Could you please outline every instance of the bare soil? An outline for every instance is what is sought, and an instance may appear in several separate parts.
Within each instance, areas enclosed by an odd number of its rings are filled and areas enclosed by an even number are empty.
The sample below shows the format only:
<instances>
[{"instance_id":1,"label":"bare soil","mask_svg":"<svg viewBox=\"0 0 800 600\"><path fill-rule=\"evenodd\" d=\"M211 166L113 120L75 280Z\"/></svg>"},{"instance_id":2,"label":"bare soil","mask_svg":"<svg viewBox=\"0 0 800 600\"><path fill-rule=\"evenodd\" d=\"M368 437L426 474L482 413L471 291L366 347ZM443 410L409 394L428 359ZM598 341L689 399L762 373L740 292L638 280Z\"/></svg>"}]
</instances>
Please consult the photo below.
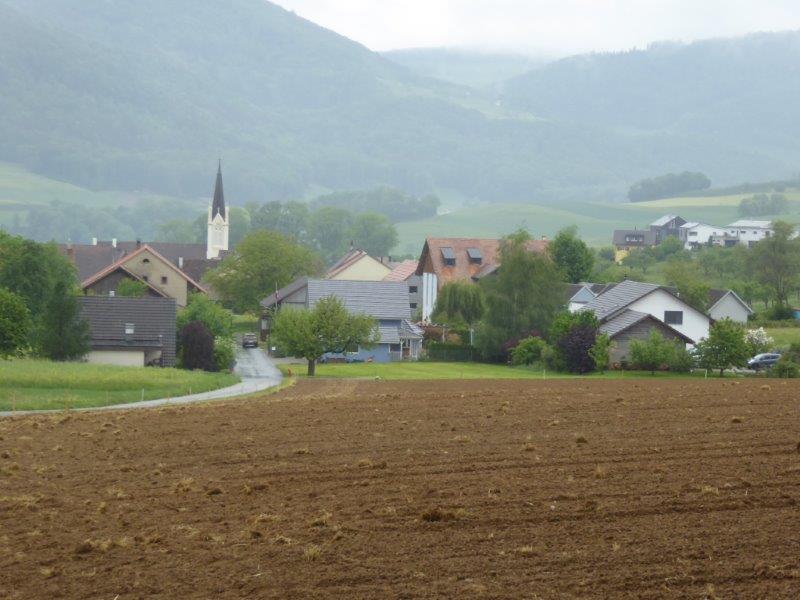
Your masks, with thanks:
<instances>
[{"instance_id":1,"label":"bare soil","mask_svg":"<svg viewBox=\"0 0 800 600\"><path fill-rule=\"evenodd\" d=\"M794 382L685 380L400 382L308 381L264 399L107 414L59 414L0 420L0 598L118 598L702 598L799 598L800 590L800 390Z\"/></svg>"}]
</instances>

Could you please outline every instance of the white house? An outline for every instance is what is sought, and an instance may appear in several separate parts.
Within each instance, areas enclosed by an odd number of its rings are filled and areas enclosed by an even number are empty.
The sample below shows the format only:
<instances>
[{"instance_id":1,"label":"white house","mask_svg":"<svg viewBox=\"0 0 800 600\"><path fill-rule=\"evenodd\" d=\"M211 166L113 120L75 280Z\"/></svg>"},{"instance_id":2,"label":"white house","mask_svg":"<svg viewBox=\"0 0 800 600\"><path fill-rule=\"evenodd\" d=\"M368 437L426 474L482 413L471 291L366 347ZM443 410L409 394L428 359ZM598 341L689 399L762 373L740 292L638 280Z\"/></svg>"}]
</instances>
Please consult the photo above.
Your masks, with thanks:
<instances>
[{"instance_id":1,"label":"white house","mask_svg":"<svg viewBox=\"0 0 800 600\"><path fill-rule=\"evenodd\" d=\"M680 227L680 239L684 243L684 247L689 250L704 246L711 244L718 245L734 245L737 243L735 235L732 240L729 231L725 228L698 222L688 222Z\"/></svg>"},{"instance_id":2,"label":"white house","mask_svg":"<svg viewBox=\"0 0 800 600\"><path fill-rule=\"evenodd\" d=\"M715 321L721 320L728 318L740 324L747 324L749 316L753 313L752 308L745 302L732 290L720 290L712 289L710 292L710 305L708 311L708 315Z\"/></svg>"},{"instance_id":3,"label":"white house","mask_svg":"<svg viewBox=\"0 0 800 600\"><path fill-rule=\"evenodd\" d=\"M588 302L583 310L593 310L601 323L606 322L627 311L649 314L695 343L707 337L711 324L711 317L689 305L668 289L657 285L626 280Z\"/></svg>"},{"instance_id":4,"label":"white house","mask_svg":"<svg viewBox=\"0 0 800 600\"><path fill-rule=\"evenodd\" d=\"M738 238L740 244L751 246L760 241L771 236L774 232L771 221L742 219L734 222L727 226L727 234Z\"/></svg>"}]
</instances>

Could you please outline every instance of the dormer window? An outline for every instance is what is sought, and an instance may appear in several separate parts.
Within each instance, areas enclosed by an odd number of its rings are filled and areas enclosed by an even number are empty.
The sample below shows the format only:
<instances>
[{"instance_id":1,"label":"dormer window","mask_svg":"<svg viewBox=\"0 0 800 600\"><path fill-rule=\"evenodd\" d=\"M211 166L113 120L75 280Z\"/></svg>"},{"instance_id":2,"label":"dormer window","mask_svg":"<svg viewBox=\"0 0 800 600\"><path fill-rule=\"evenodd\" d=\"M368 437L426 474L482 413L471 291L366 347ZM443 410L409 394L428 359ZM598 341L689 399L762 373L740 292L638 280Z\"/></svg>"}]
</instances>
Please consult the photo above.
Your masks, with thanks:
<instances>
[{"instance_id":1,"label":"dormer window","mask_svg":"<svg viewBox=\"0 0 800 600\"><path fill-rule=\"evenodd\" d=\"M482 253L480 249L476 248L468 248L467 253L470 263L475 264L482 264Z\"/></svg>"},{"instance_id":2,"label":"dormer window","mask_svg":"<svg viewBox=\"0 0 800 600\"><path fill-rule=\"evenodd\" d=\"M456 262L456 257L452 247L442 247L441 251L443 258L445 266L455 266Z\"/></svg>"},{"instance_id":3,"label":"dormer window","mask_svg":"<svg viewBox=\"0 0 800 600\"><path fill-rule=\"evenodd\" d=\"M125 326L125 335L132 336L135 332L135 324L131 323L126 323Z\"/></svg>"}]
</instances>

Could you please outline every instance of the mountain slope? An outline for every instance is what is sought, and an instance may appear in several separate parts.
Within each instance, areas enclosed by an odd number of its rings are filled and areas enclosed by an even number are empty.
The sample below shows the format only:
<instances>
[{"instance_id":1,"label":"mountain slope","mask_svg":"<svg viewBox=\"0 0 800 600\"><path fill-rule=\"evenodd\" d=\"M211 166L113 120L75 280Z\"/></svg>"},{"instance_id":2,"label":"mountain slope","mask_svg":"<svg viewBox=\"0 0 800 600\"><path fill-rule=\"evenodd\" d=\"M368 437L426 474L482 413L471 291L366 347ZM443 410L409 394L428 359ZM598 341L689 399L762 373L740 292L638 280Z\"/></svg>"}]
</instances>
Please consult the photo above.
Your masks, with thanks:
<instances>
[{"instance_id":1,"label":"mountain slope","mask_svg":"<svg viewBox=\"0 0 800 600\"><path fill-rule=\"evenodd\" d=\"M796 169L800 161L800 104L794 100L800 95L800 32L753 34L742 38L701 41L687 45L668 43L652 45L648 50L578 56L557 61L512 80L506 87L505 102L513 108L530 111L547 118L594 125L629 132L657 132L696 136L717 143L720 153L730 147L756 149L760 155L775 161L769 176L777 175L777 170Z\"/></svg>"},{"instance_id":2,"label":"mountain slope","mask_svg":"<svg viewBox=\"0 0 800 600\"><path fill-rule=\"evenodd\" d=\"M782 157L747 144L721 146L713 132L697 135L689 128L627 130L589 119L580 122L520 103L505 111L474 90L422 77L342 37L262 0L105 0L0 0L0 158L47 176L93 189L135 190L188 197L207 196L216 158L223 157L228 195L237 203L298 197L313 189L355 189L387 183L420 195L435 189L452 189L467 197L491 201L557 201L565 197L618 196L636 178L670 171L703 170L718 183L786 176L793 154Z\"/></svg>"}]
</instances>

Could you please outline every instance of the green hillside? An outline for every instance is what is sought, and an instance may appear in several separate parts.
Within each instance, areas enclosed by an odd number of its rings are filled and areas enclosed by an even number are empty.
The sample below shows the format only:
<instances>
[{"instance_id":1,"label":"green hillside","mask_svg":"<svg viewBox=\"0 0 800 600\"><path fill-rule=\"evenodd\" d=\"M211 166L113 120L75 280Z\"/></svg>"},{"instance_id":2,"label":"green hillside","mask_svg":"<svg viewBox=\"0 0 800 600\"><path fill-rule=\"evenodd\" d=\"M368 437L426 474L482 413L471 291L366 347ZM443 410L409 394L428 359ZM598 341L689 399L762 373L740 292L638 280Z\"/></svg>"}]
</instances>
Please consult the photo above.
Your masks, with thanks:
<instances>
[{"instance_id":1,"label":"green hillside","mask_svg":"<svg viewBox=\"0 0 800 600\"><path fill-rule=\"evenodd\" d=\"M800 161L791 119L792 73L794 38L773 35L767 55L748 43L728 42L734 49L714 62L704 77L680 78L686 60L667 57L658 66L670 86L658 88L661 98L675 97L668 90L701 87L705 95L683 95L672 112L681 126L661 126L661 121L632 128L613 119L595 119L596 109L579 121L565 108L592 102L623 113L650 112L651 95L646 95L638 112L617 98L651 84L647 68L612 83L619 89L607 97L593 88L525 86L525 99L498 105L490 94L423 76L264 0L80 0L0 0L0 115L0 161L18 164L31 172L93 190L115 190L190 198L208 195L208 180L218 157L224 158L227 191L233 204L302 197L314 189L340 190L392 185L418 196L442 188L485 202L522 202L532 198L549 205L571 198L619 198L632 182L649 175L693 169L706 172L716 183L789 176ZM735 50L758 57L758 89L716 84L740 66ZM718 106L722 101L736 106L735 118L703 127L694 125L706 106ZM559 73L565 63L560 61L532 73ZM605 79L606 72L592 68L590 80ZM763 102L762 87L775 95ZM772 124L789 123L783 133ZM714 132L725 130L725 142Z\"/></svg>"},{"instance_id":2,"label":"green hillside","mask_svg":"<svg viewBox=\"0 0 800 600\"><path fill-rule=\"evenodd\" d=\"M647 228L652 221L665 214L675 213L690 221L701 221L723 226L740 218L738 210L739 202L753 194L695 198L675 198L636 203L614 203L567 201L560 203L558 208L535 204L513 204L481 205L461 208L445 214L423 220L397 224L400 241L396 249L397 254L418 254L426 236L496 238L512 232L521 227L528 229L536 238L543 235L551 237L563 227L577 225L580 234L589 244L597 247L610 245L613 229ZM770 215L762 218L778 218L800 223L800 190L789 190L784 194L790 202L790 213L782 215Z\"/></svg>"}]
</instances>

